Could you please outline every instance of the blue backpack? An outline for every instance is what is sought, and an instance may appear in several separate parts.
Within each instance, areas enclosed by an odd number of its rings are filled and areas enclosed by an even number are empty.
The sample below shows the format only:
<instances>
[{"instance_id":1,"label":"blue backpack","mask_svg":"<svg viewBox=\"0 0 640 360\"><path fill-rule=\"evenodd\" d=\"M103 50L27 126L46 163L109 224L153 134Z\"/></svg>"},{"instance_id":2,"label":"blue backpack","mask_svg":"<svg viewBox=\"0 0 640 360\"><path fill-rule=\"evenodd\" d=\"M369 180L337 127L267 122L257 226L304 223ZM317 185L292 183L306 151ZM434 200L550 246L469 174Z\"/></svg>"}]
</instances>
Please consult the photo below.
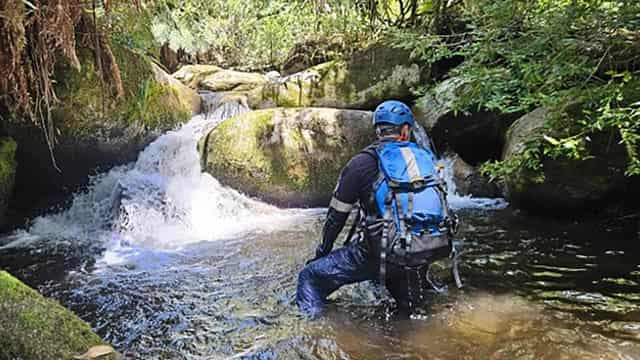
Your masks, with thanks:
<instances>
[{"instance_id":1,"label":"blue backpack","mask_svg":"<svg viewBox=\"0 0 640 360\"><path fill-rule=\"evenodd\" d=\"M384 142L374 149L378 159L380 174L373 187L373 193L379 215L383 220L382 238L380 244L380 281L384 284L386 273L386 263L390 262L408 268L426 265L440 258L451 256L453 263L452 271L457 285L461 286L457 268L457 259L452 237L456 230L457 220L450 212L446 198L446 189L438 174L433 153L411 142Z\"/></svg>"}]
</instances>

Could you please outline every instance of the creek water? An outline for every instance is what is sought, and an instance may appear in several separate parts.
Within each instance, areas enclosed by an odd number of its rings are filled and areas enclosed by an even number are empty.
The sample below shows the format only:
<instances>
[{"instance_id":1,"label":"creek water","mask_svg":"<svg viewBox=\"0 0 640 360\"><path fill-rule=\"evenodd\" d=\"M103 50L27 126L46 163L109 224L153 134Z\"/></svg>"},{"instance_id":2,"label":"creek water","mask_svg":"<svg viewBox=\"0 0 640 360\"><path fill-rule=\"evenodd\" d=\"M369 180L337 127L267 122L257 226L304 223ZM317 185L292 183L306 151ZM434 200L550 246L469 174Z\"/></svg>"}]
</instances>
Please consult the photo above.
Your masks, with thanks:
<instances>
[{"instance_id":1,"label":"creek water","mask_svg":"<svg viewBox=\"0 0 640 360\"><path fill-rule=\"evenodd\" d=\"M219 104L217 94L204 94L210 109L175 131L168 132L146 148L134 164L118 167L94 178L86 191L75 195L68 209L33 219L28 227L0 238L0 265L48 296L53 297L78 314L128 358L204 359L217 358L295 359L640 359L640 267L637 257L639 250L636 230L587 222L564 223L524 216L508 208L502 199L478 199L456 196L453 188L449 198L463 220L458 238L464 243L461 271L466 287L427 294L427 302L409 319L395 317L391 299L369 282L345 287L332 296L333 303L325 317L312 322L300 315L293 302L298 271L311 255L319 237L325 209L279 209L244 196L201 172L196 144L201 135L224 119L248 110L237 104Z\"/></svg>"}]
</instances>

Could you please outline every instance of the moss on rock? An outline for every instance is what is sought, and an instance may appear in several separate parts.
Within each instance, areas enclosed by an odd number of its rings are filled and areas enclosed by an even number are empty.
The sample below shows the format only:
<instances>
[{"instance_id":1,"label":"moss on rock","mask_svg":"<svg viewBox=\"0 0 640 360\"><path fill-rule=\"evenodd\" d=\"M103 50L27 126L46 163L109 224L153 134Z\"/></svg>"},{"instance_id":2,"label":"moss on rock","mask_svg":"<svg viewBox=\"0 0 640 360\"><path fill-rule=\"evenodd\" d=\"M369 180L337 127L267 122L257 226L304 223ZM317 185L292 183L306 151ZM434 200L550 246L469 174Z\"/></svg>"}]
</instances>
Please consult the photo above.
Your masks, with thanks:
<instances>
[{"instance_id":1,"label":"moss on rock","mask_svg":"<svg viewBox=\"0 0 640 360\"><path fill-rule=\"evenodd\" d=\"M367 56L356 57L350 61L333 61L314 66L304 71L285 77L283 81L271 82L251 92L249 103L255 108L264 108L276 106L285 107L309 107L307 106L364 109L371 109L381 102L388 99L407 99L412 97L412 89L420 83L421 69L418 64L407 62L407 58L387 58L383 56L378 58L370 54Z\"/></svg>"},{"instance_id":2,"label":"moss on rock","mask_svg":"<svg viewBox=\"0 0 640 360\"><path fill-rule=\"evenodd\" d=\"M8 206L9 200L12 194L15 182L15 176L17 163L15 158L17 147L16 142L10 138L0 138L0 225L4 224L4 215Z\"/></svg>"},{"instance_id":3,"label":"moss on rock","mask_svg":"<svg viewBox=\"0 0 640 360\"><path fill-rule=\"evenodd\" d=\"M626 162L626 153L624 147L611 140L611 133L592 133L586 147L591 156L586 159L572 159L564 157L552 158L548 156L543 156L540 174L521 166L517 168L513 174L505 179L507 197L516 205L534 212L547 213L565 213L579 211L596 210L605 205L610 195L625 188L626 180L623 174ZM525 115L512 124L508 132L502 160L506 162L514 161L545 135L554 137L559 132L564 131L557 126L574 123L583 100L573 98L555 108L539 108Z\"/></svg>"},{"instance_id":4,"label":"moss on rock","mask_svg":"<svg viewBox=\"0 0 640 360\"><path fill-rule=\"evenodd\" d=\"M166 101L167 96L175 96L175 91L170 85L161 83L155 80L151 61L122 46L113 45L112 50L119 66L125 94L120 98L115 98L109 93L108 84L103 83L96 69L93 51L84 48L77 51L81 66L79 72L67 63L56 68L56 93L61 101L53 110L54 122L62 135L79 136L91 135L97 128L134 126L144 128L168 129L189 118L192 109L186 103Z\"/></svg>"},{"instance_id":5,"label":"moss on rock","mask_svg":"<svg viewBox=\"0 0 640 360\"><path fill-rule=\"evenodd\" d=\"M371 141L374 134L370 125L371 112L320 108L300 108L292 109L276 108L250 112L227 120L201 140L199 146L203 168L224 183L252 195L282 206L326 206L341 169L351 157Z\"/></svg>"},{"instance_id":6,"label":"moss on rock","mask_svg":"<svg viewBox=\"0 0 640 360\"><path fill-rule=\"evenodd\" d=\"M54 301L45 298L5 271L0 271L0 336L0 358L7 359L70 359L74 356L83 353L93 346L105 343L91 329L88 324Z\"/></svg>"}]
</instances>

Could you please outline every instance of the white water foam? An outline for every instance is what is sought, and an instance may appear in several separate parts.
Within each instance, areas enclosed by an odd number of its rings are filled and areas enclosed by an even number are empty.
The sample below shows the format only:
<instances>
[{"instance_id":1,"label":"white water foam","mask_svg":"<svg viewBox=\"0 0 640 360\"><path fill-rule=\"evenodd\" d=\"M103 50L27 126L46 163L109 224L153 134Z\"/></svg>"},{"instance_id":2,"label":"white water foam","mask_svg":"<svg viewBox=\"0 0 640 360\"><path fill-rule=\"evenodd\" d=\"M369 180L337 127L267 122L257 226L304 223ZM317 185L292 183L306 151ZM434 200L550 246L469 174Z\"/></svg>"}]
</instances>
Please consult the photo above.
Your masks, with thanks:
<instances>
[{"instance_id":1,"label":"white water foam","mask_svg":"<svg viewBox=\"0 0 640 360\"><path fill-rule=\"evenodd\" d=\"M453 174L453 167L454 159L446 157L441 160L444 164L445 168L445 180L447 187L447 198L451 207L454 209L473 209L498 210L506 208L509 204L504 198L493 198L473 197L470 195L460 195L458 194Z\"/></svg>"}]
</instances>

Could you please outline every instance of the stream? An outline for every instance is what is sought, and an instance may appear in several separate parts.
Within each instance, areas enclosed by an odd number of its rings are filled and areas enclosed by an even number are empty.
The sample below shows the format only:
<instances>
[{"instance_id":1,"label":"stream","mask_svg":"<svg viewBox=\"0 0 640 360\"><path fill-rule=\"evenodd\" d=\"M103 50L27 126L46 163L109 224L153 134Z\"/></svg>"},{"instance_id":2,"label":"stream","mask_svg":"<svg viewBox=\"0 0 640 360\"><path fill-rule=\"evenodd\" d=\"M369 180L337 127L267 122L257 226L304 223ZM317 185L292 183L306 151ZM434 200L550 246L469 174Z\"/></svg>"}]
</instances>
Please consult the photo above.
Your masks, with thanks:
<instances>
[{"instance_id":1,"label":"stream","mask_svg":"<svg viewBox=\"0 0 640 360\"><path fill-rule=\"evenodd\" d=\"M0 237L0 266L74 311L127 358L138 359L524 359L640 359L640 247L635 229L586 221L562 222L525 216L509 208L503 199L477 199L458 196L449 188L451 203L461 217L460 239L464 244L461 271L465 287L459 290L452 285L445 292L428 294L429 301L408 320L394 316L392 300L371 283L348 286L337 292L326 316L313 322L297 312L294 300L298 272L313 252L320 235L325 209L280 209L244 196L201 171L196 145L202 135L228 117L249 110L238 104L219 104L219 94L203 94L209 110L149 145L135 163L115 168L92 179L88 189L74 196L68 208L33 219L27 228Z\"/></svg>"}]
</instances>

